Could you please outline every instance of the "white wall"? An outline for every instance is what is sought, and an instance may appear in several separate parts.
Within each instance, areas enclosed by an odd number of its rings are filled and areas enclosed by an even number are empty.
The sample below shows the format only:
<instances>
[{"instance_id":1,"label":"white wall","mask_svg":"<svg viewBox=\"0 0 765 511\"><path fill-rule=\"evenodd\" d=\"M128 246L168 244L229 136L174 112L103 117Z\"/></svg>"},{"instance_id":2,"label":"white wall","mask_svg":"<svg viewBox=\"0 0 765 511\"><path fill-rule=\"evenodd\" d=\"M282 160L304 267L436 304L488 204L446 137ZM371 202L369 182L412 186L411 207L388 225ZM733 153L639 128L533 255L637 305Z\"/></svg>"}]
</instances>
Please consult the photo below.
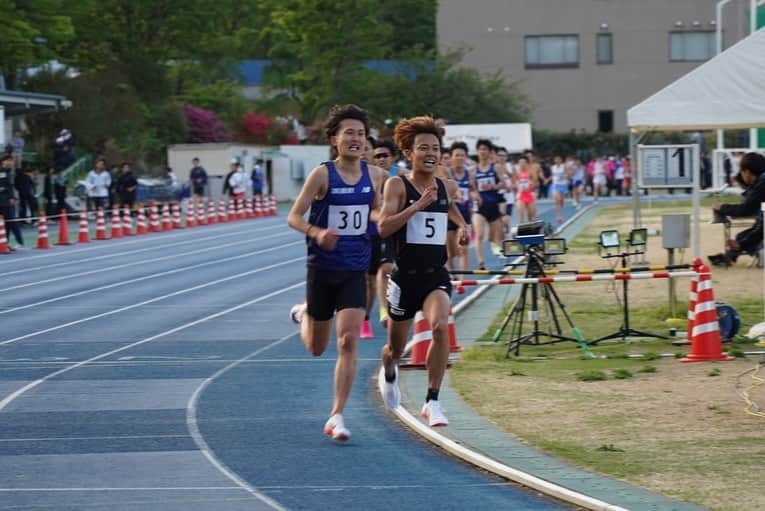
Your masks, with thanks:
<instances>
[{"instance_id":1,"label":"white wall","mask_svg":"<svg viewBox=\"0 0 765 511\"><path fill-rule=\"evenodd\" d=\"M277 200L295 200L304 182L302 178L294 179L292 171L303 167L305 176L313 168L329 158L329 146L295 145L285 145L278 148L273 147L225 143L212 143L208 144L180 144L169 146L167 150L168 165L173 169L181 184L189 179L192 159L197 156L210 177L210 195L217 196L221 194L222 186L222 178L228 171L230 160L235 157L242 161L248 176L255 159L260 158L272 161L272 180Z\"/></svg>"}]
</instances>

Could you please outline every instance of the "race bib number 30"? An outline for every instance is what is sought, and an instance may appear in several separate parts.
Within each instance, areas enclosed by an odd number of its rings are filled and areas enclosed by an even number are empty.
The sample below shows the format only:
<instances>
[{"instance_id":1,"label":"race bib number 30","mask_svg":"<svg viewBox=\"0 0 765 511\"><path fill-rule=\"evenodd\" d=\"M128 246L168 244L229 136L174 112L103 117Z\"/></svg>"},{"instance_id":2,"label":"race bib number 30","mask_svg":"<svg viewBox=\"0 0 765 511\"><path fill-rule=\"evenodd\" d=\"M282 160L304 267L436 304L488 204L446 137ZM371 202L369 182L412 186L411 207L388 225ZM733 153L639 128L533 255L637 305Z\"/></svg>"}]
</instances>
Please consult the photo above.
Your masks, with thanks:
<instances>
[{"instance_id":1,"label":"race bib number 30","mask_svg":"<svg viewBox=\"0 0 765 511\"><path fill-rule=\"evenodd\" d=\"M447 221L448 217L447 213L422 211L414 214L407 222L407 228L406 237L407 243L433 245L444 245L446 241L447 229Z\"/></svg>"},{"instance_id":2,"label":"race bib number 30","mask_svg":"<svg viewBox=\"0 0 765 511\"><path fill-rule=\"evenodd\" d=\"M369 205L330 205L328 212L328 227L337 231L339 235L344 236L360 235L366 233L369 214Z\"/></svg>"}]
</instances>

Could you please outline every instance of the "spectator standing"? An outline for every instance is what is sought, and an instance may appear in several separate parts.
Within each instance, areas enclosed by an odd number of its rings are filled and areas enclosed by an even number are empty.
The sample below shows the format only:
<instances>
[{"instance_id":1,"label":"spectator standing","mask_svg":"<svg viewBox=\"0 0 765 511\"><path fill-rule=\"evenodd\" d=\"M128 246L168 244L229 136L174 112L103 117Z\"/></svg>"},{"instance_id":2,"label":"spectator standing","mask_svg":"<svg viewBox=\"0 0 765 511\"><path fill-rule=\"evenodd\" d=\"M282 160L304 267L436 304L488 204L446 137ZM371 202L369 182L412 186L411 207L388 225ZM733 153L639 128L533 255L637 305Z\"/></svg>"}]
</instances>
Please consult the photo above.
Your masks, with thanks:
<instances>
[{"instance_id":1,"label":"spectator standing","mask_svg":"<svg viewBox=\"0 0 765 511\"><path fill-rule=\"evenodd\" d=\"M36 216L38 212L38 202L36 196L36 183L34 178L32 169L27 168L21 173L19 168L16 172L15 185L18 192L19 200L19 209L18 213L21 218L30 218L30 220L26 220L26 224L33 224L31 218Z\"/></svg>"},{"instance_id":2,"label":"spectator standing","mask_svg":"<svg viewBox=\"0 0 765 511\"><path fill-rule=\"evenodd\" d=\"M262 197L264 180L265 175L262 167L263 163L264 163L262 159L257 159L251 173L251 180L252 184L253 196Z\"/></svg>"},{"instance_id":3,"label":"spectator standing","mask_svg":"<svg viewBox=\"0 0 765 511\"><path fill-rule=\"evenodd\" d=\"M167 166L166 171L166 175L165 177L166 181L166 185L170 187L172 190L176 190L178 187L178 181L177 177L171 168Z\"/></svg>"},{"instance_id":4,"label":"spectator standing","mask_svg":"<svg viewBox=\"0 0 765 511\"><path fill-rule=\"evenodd\" d=\"M243 199L245 196L247 185L247 179L244 170L244 168L241 164L237 163L233 172L229 178L228 182L231 194L234 199L239 200Z\"/></svg>"},{"instance_id":5,"label":"spectator standing","mask_svg":"<svg viewBox=\"0 0 765 511\"><path fill-rule=\"evenodd\" d=\"M95 168L90 171L86 179L86 188L91 204L94 209L100 208L107 208L109 200L109 193L111 185L111 177L106 168L105 159L101 158L96 161Z\"/></svg>"},{"instance_id":6,"label":"spectator standing","mask_svg":"<svg viewBox=\"0 0 765 511\"><path fill-rule=\"evenodd\" d=\"M14 170L22 169L23 160L23 156L25 144L25 140L23 134L21 130L16 130L13 137L10 142L11 150L11 155L13 159L13 166Z\"/></svg>"},{"instance_id":7,"label":"spectator standing","mask_svg":"<svg viewBox=\"0 0 765 511\"><path fill-rule=\"evenodd\" d=\"M614 162L613 180L614 184L614 188L617 196L620 196L624 194L624 189L623 191L625 175L624 170L623 160L617 158Z\"/></svg>"},{"instance_id":8,"label":"spectator standing","mask_svg":"<svg viewBox=\"0 0 765 511\"><path fill-rule=\"evenodd\" d=\"M190 178L192 186L192 194L198 198L203 198L205 194L205 188L208 182L208 176L206 171L200 164L199 158L195 158L191 161L193 166L190 172Z\"/></svg>"},{"instance_id":9,"label":"spectator standing","mask_svg":"<svg viewBox=\"0 0 765 511\"><path fill-rule=\"evenodd\" d=\"M9 232L13 234L17 242L19 248L23 248L23 238L19 224L16 220L16 200L13 187L13 178L12 171L13 159L11 155L3 155L0 164L0 213L4 218L5 224ZM13 246L8 248L14 250Z\"/></svg>"},{"instance_id":10,"label":"spectator standing","mask_svg":"<svg viewBox=\"0 0 765 511\"><path fill-rule=\"evenodd\" d=\"M53 174L55 169L51 166L45 171L43 179L43 196L45 203L44 209L47 215L50 216L56 214L54 201L53 186Z\"/></svg>"},{"instance_id":11,"label":"spectator standing","mask_svg":"<svg viewBox=\"0 0 765 511\"><path fill-rule=\"evenodd\" d=\"M64 169L56 168L52 178L53 192L56 202L55 210L60 212L62 209L67 211L69 213L73 213L73 208L66 202L67 192L67 182L63 170Z\"/></svg>"},{"instance_id":12,"label":"spectator standing","mask_svg":"<svg viewBox=\"0 0 765 511\"><path fill-rule=\"evenodd\" d=\"M239 164L238 159L234 158L230 161L229 167L229 171L225 176L223 181L222 194L230 197L234 196L232 185L232 178L234 174L238 171Z\"/></svg>"},{"instance_id":13,"label":"spectator standing","mask_svg":"<svg viewBox=\"0 0 765 511\"><path fill-rule=\"evenodd\" d=\"M136 195L138 183L136 178L133 173L129 163L123 162L121 166L120 173L117 182L117 193L121 206L125 207L126 206L132 210L136 200Z\"/></svg>"}]
</instances>

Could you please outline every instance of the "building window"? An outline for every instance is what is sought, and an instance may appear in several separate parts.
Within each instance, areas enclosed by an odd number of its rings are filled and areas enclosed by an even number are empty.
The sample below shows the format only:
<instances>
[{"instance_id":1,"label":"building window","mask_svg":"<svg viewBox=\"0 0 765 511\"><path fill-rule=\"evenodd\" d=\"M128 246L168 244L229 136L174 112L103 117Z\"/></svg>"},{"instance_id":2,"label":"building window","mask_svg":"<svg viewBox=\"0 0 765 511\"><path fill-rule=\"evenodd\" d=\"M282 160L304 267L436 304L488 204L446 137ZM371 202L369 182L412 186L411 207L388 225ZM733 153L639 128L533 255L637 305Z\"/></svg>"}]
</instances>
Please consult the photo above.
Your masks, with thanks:
<instances>
[{"instance_id":1,"label":"building window","mask_svg":"<svg viewBox=\"0 0 765 511\"><path fill-rule=\"evenodd\" d=\"M596 54L597 64L601 65L613 63L613 39L612 34L608 33L596 34Z\"/></svg>"},{"instance_id":2,"label":"building window","mask_svg":"<svg viewBox=\"0 0 765 511\"><path fill-rule=\"evenodd\" d=\"M549 36L527 36L525 39L525 62L526 68L558 68L562 67L571 68L579 66L579 39L578 35L551 35Z\"/></svg>"},{"instance_id":3,"label":"building window","mask_svg":"<svg viewBox=\"0 0 765 511\"><path fill-rule=\"evenodd\" d=\"M669 57L671 62L688 61L704 61L713 57L716 51L715 36L715 32L703 31L705 32L671 32L669 35Z\"/></svg>"},{"instance_id":4,"label":"building window","mask_svg":"<svg viewBox=\"0 0 765 511\"><path fill-rule=\"evenodd\" d=\"M604 133L609 133L613 132L614 125L613 118L613 110L599 110L598 113L598 131Z\"/></svg>"}]
</instances>

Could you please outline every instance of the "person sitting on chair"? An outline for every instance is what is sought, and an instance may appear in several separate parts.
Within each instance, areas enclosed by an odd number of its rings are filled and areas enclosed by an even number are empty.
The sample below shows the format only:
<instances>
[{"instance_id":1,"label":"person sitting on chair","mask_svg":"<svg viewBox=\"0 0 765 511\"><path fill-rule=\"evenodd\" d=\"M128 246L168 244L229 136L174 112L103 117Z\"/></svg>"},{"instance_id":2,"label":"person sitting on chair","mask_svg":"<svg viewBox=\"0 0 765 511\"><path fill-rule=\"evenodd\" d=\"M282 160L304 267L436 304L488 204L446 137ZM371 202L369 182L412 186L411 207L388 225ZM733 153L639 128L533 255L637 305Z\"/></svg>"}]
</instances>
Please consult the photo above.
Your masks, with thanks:
<instances>
[{"instance_id":1,"label":"person sitting on chair","mask_svg":"<svg viewBox=\"0 0 765 511\"><path fill-rule=\"evenodd\" d=\"M742 196L743 202L738 205L715 203L713 209L715 213L724 217L738 218L743 217L756 216L756 220L752 227L737 234L734 240L727 240L726 245L726 252L709 256L710 262L716 266L729 266L735 262L740 254L755 254L760 248L763 238L762 214L760 210L760 204L765 201L765 156L758 153L751 152L744 155L740 162L740 178L746 188L745 192Z\"/></svg>"}]
</instances>

